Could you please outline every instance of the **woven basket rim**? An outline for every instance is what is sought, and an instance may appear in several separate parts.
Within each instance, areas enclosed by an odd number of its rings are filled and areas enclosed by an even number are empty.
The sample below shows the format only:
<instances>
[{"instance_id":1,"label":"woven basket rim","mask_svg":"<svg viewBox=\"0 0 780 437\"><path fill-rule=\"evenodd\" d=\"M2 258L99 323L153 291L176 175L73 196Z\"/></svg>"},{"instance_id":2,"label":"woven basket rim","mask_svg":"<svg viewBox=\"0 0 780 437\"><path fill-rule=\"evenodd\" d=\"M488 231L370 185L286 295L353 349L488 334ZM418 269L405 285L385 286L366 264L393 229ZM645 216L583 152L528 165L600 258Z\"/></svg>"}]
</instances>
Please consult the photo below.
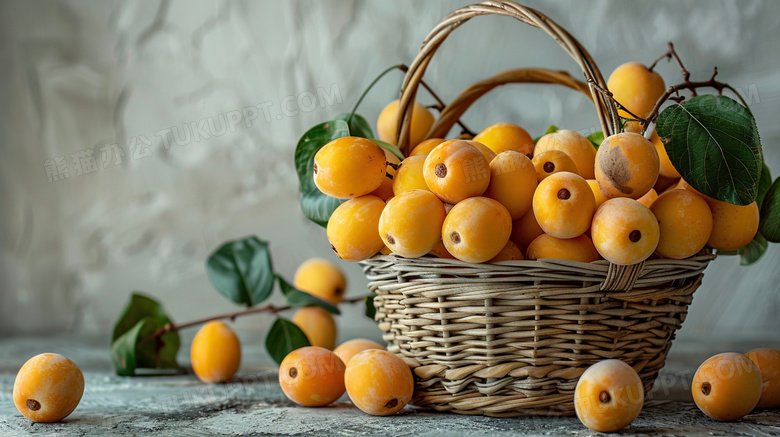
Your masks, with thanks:
<instances>
[{"instance_id":1,"label":"woven basket rim","mask_svg":"<svg viewBox=\"0 0 780 437\"><path fill-rule=\"evenodd\" d=\"M392 253L387 255L379 254L373 256L361 262L362 263L374 261L383 262L413 262L417 264L423 264L426 260L431 264L441 264L459 267L489 266L491 265L524 268L542 268L552 264L562 265L589 270L594 266L599 266L608 267L610 262L603 259L591 262L585 262L561 259L549 258L544 258L533 260L514 260L493 262L475 263L471 263L459 260L455 258L441 258L427 255L419 258L407 258ZM712 248L705 248L697 254L684 259L656 258L645 260L644 264L648 266L668 264L678 264L683 265L692 262L709 261L714 260L717 256Z\"/></svg>"},{"instance_id":2,"label":"woven basket rim","mask_svg":"<svg viewBox=\"0 0 780 437\"><path fill-rule=\"evenodd\" d=\"M467 278L484 282L537 282L541 284L547 282L558 282L598 284L598 290L624 293L631 292L635 286L639 288L687 277L701 273L716 256L712 249L706 247L696 255L682 260L661 258L651 259L629 266L616 265L604 260L585 262L560 259L516 260L489 263L470 263L454 259L426 256L419 258L405 258L395 254L383 255L379 254L360 262L366 273L377 268L388 270L400 275L428 276L425 282L440 283L451 282L451 278ZM369 288L376 282L370 278Z\"/></svg>"}]
</instances>

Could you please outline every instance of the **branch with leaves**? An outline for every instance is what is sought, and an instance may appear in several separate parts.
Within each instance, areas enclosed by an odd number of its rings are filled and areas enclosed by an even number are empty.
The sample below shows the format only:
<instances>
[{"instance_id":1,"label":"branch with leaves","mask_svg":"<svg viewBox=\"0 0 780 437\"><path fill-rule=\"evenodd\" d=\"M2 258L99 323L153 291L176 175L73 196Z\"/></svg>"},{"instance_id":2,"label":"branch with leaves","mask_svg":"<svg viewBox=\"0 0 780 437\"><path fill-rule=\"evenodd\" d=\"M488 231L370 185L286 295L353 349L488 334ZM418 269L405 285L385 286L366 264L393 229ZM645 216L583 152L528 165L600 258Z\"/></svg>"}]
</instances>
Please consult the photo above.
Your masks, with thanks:
<instances>
[{"instance_id":1,"label":"branch with leaves","mask_svg":"<svg viewBox=\"0 0 780 437\"><path fill-rule=\"evenodd\" d=\"M248 306L243 310L210 316L179 324L172 321L159 302L143 294L133 293L113 330L111 352L116 371L120 376L134 376L138 369L179 369L176 358L180 345L179 330L197 326L216 320L228 319L232 321L245 315L267 313L277 317L266 336L265 344L270 355L278 364L290 351L310 344L302 330L289 320L279 317L279 313L289 310L309 306L317 306L333 314L340 314L338 306L296 288L273 270L268 244L253 235L242 239L226 242L210 255L206 264L207 275L216 289L234 303ZM277 285L287 304L279 307L269 303L257 307L271 297ZM373 301L367 297L344 299L344 303L367 302L367 315L373 311Z\"/></svg>"},{"instance_id":2,"label":"branch with leaves","mask_svg":"<svg viewBox=\"0 0 780 437\"><path fill-rule=\"evenodd\" d=\"M276 306L270 303L265 305L244 310L220 314L206 317L179 324L171 322L164 325L142 340L142 342L153 341L167 333L205 324L211 321L222 320L230 320L232 323L237 318L246 315L261 313L268 313L273 315L277 315L281 312L304 306L309 306L309 303L303 304L299 302L294 306L292 305ZM365 296L345 299L340 303L350 304L365 301ZM306 302L311 299L305 298Z\"/></svg>"},{"instance_id":3,"label":"branch with leaves","mask_svg":"<svg viewBox=\"0 0 780 437\"><path fill-rule=\"evenodd\" d=\"M660 97L649 114L644 118L632 113L613 98L612 93L591 82L592 86L613 101L619 109L626 111L631 117L622 119L641 123L645 137L649 138L655 129L662 142L671 162L686 182L695 189L708 197L732 204L745 206L756 202L760 212L759 230L751 243L736 251L718 251L718 255L741 255L743 265L756 263L767 249L769 242L780 242L780 177L773 184L769 168L764 164L761 143L755 120L746 102L736 89L727 83L715 79L719 71L714 67L709 79L698 81L691 80L691 75L670 41L668 50L650 66L650 71L663 59L677 62L683 77L683 82L669 87ZM713 88L718 95L705 94L699 96L698 89ZM740 102L723 95L724 90L730 90ZM675 103L661 110L668 101ZM689 91L690 97L683 95L680 91Z\"/></svg>"}]
</instances>

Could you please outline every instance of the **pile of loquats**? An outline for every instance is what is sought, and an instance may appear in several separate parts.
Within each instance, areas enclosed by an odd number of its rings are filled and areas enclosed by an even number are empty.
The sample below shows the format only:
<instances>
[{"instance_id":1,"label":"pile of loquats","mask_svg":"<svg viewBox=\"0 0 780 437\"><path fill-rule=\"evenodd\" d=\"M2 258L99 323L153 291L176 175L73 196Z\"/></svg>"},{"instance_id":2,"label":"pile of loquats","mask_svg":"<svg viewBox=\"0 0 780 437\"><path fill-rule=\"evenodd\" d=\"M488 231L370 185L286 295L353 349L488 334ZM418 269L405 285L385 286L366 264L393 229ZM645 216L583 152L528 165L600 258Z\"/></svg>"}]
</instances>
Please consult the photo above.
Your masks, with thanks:
<instances>
[{"instance_id":1,"label":"pile of loquats","mask_svg":"<svg viewBox=\"0 0 780 437\"><path fill-rule=\"evenodd\" d=\"M551 258L587 262L603 259L618 265L633 265L651 257L682 259L697 255L705 246L724 251L738 250L752 241L759 227L759 209L756 202L746 206L730 204L701 194L680 178L655 130L646 140L639 123L628 121L621 132L604 139L598 147L582 134L571 130L554 130L535 141L524 128L510 123L492 124L471 139L424 138L435 118L427 108L417 102L412 111L410 142L415 145L403 160L370 138L340 137L323 146L314 157L314 183L323 194L345 200L335 209L327 225L327 236L334 252L345 261L361 261L380 253L412 258L428 255L474 263ZM666 89L661 75L636 62L618 66L607 82L613 97L632 113L645 118ZM381 141L394 144L399 102L393 101L379 114L377 130Z\"/></svg>"}]
</instances>

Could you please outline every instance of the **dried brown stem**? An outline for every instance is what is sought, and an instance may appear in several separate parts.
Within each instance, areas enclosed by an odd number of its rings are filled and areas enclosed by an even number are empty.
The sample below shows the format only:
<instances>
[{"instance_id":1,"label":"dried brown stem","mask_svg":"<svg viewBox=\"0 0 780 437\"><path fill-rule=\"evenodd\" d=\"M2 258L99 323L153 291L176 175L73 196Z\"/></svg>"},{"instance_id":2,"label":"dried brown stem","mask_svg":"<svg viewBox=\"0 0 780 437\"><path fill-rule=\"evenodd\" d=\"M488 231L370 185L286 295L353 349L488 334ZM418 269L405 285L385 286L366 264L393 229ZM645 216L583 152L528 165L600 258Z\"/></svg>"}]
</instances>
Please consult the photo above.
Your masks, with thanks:
<instances>
[{"instance_id":1,"label":"dried brown stem","mask_svg":"<svg viewBox=\"0 0 780 437\"><path fill-rule=\"evenodd\" d=\"M672 100L678 104L685 100L685 96L680 94L681 89L690 91L693 98L697 96L696 90L700 88L714 88L721 96L725 88L732 91L740 100L743 105L750 111L747 104L742 97L733 87L726 83L720 82L715 80L718 73L717 67L714 67L713 72L709 79L705 81L690 81L691 74L686 68L675 50L672 42L668 43L669 48L667 52L657 59L648 69L652 71L659 61L663 59L674 59L677 63L683 75L683 82L669 87L665 93L658 100L651 111L646 118L637 117L629 111L613 98L611 93L594 84L596 89L613 100L619 108L624 110L630 114L644 125L642 133L644 135L650 126L653 126L658 117L661 106L668 100Z\"/></svg>"},{"instance_id":2,"label":"dried brown stem","mask_svg":"<svg viewBox=\"0 0 780 437\"><path fill-rule=\"evenodd\" d=\"M743 98L728 84L714 80L717 74L717 67L715 67L712 75L707 81L693 81L687 80L682 83L676 85L670 86L667 90L659 99L650 113L646 118L647 122L643 131L647 129L648 125L656 121L661 107L666 101L670 99L679 103L685 98L679 95L679 91L684 90L690 90L695 97L696 95L695 90L701 88L714 88L720 95L725 88L733 91L741 99ZM747 108L747 104L743 101L743 105ZM675 98L671 96L676 95Z\"/></svg>"},{"instance_id":3,"label":"dried brown stem","mask_svg":"<svg viewBox=\"0 0 780 437\"><path fill-rule=\"evenodd\" d=\"M667 52L655 60L648 68L649 71L653 71L656 66L661 60L666 59L670 59L671 57L671 53L672 52L668 51Z\"/></svg>"},{"instance_id":4,"label":"dried brown stem","mask_svg":"<svg viewBox=\"0 0 780 437\"><path fill-rule=\"evenodd\" d=\"M668 42L669 50L670 57L674 58L678 64L682 72L684 82L689 82L691 73L687 70L678 55L675 50L672 42ZM714 74L713 77L714 79Z\"/></svg>"},{"instance_id":5,"label":"dried brown stem","mask_svg":"<svg viewBox=\"0 0 780 437\"><path fill-rule=\"evenodd\" d=\"M644 124L646 120L642 118L633 113L618 101L614 98L613 93L605 89L596 83L592 78L587 81L598 91L605 96L610 99L616 104L617 108L624 111L633 117L631 119L624 117L620 117L630 121L636 121Z\"/></svg>"},{"instance_id":6,"label":"dried brown stem","mask_svg":"<svg viewBox=\"0 0 780 437\"><path fill-rule=\"evenodd\" d=\"M142 343L155 340L158 345L160 342L159 338L163 335L169 332L177 331L199 325L216 320L229 319L233 321L238 317L245 315L265 312L273 314L277 314L282 311L288 310L294 308L288 305L277 307L269 303L258 307L248 308L244 310L216 315L210 316L179 324L169 323L159 328L154 332L142 340ZM346 303L350 304L364 301L366 296L343 299L342 303Z\"/></svg>"},{"instance_id":7,"label":"dried brown stem","mask_svg":"<svg viewBox=\"0 0 780 437\"><path fill-rule=\"evenodd\" d=\"M438 96L427 84L423 79L419 82L437 102L437 105L433 107L437 109L441 112L446 106L445 102L440 98ZM459 119L456 123L462 128L462 132L468 134L473 137L477 135L472 131L462 122ZM408 71L408 67L405 64L398 68L405 73Z\"/></svg>"}]
</instances>

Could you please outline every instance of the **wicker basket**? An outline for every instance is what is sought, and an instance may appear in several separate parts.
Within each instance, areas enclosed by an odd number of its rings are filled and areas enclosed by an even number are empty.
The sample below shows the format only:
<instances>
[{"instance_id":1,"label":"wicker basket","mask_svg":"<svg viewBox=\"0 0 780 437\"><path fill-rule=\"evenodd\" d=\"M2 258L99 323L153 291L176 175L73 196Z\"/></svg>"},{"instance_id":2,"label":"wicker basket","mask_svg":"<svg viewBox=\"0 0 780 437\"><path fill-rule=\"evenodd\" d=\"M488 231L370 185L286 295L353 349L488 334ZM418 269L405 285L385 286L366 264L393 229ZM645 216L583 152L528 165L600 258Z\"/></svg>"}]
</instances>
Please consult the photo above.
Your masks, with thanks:
<instances>
[{"instance_id":1,"label":"wicker basket","mask_svg":"<svg viewBox=\"0 0 780 437\"><path fill-rule=\"evenodd\" d=\"M705 268L715 257L709 249L686 260L652 259L636 265L620 266L603 261L584 263L559 260L513 261L479 264L429 257L408 259L392 255L378 255L362 262L371 290L375 293L376 319L392 352L406 361L413 370L417 382L413 404L441 411L498 416L574 414L573 393L579 376L590 365L602 359L618 358L634 366L648 391L664 363L676 330L681 326ZM420 80L435 51L450 32L474 16L492 14L510 16L547 32L578 62L586 79L605 87L604 80L590 56L571 35L538 11L507 1L490 1L452 11L426 38L402 85L399 124L399 146L407 153L411 109ZM605 135L618 131L619 121L615 105L587 84L564 73L540 69L524 69L505 72L467 88L443 112L427 137L443 137L473 101L494 87L511 82L556 83L585 93L594 103Z\"/></svg>"}]
</instances>

